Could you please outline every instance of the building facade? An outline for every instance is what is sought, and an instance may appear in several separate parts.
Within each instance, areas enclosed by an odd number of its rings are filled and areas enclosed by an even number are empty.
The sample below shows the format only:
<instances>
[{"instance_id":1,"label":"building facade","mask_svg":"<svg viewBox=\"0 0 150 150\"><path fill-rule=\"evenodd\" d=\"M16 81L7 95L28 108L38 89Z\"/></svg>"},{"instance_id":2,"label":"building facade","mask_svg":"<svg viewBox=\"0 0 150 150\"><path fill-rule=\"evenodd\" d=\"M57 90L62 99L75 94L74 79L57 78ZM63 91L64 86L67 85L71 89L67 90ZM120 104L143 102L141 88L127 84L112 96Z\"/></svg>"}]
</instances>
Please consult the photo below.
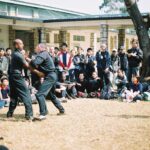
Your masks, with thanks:
<instances>
[{"instance_id":1,"label":"building facade","mask_svg":"<svg viewBox=\"0 0 150 150\"><path fill-rule=\"evenodd\" d=\"M28 50L33 51L36 45L41 42L45 43L49 46L55 46L59 47L62 42L66 42L71 50L72 49L77 46L82 47L85 51L88 47L92 47L95 51L100 48L100 43L107 43L110 51L114 48L118 48L120 46L124 45L127 50L130 46L130 43L133 38L136 38L136 34L129 29L133 29L133 25L131 19L127 14L113 15L106 15L98 16L60 9L52 7L23 2L18 0L0 0L0 47L6 48L9 47L13 48L12 44L14 39L18 38L22 39L25 44L25 49ZM148 14L142 14L146 17Z\"/></svg>"}]
</instances>

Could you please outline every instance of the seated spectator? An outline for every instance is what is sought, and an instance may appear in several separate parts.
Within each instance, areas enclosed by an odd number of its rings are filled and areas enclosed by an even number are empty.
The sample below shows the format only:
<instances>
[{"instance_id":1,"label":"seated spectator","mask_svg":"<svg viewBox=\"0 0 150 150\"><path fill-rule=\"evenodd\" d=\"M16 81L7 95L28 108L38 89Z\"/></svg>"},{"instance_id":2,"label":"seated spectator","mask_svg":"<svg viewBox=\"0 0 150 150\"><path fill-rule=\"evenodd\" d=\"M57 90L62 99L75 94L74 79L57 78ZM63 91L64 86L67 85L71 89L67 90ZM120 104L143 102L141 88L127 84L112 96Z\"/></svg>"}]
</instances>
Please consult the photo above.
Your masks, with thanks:
<instances>
[{"instance_id":1,"label":"seated spectator","mask_svg":"<svg viewBox=\"0 0 150 150\"><path fill-rule=\"evenodd\" d=\"M9 83L7 78L2 78L1 81L1 88L0 86L1 92L1 106L3 103L3 106L8 107L10 102L9 91Z\"/></svg>"},{"instance_id":2,"label":"seated spectator","mask_svg":"<svg viewBox=\"0 0 150 150\"><path fill-rule=\"evenodd\" d=\"M102 81L98 76L97 72L93 72L92 75L93 76L89 79L88 84L88 86L87 91L89 95L89 97L100 97L100 92L103 87L103 85Z\"/></svg>"},{"instance_id":3,"label":"seated spectator","mask_svg":"<svg viewBox=\"0 0 150 150\"><path fill-rule=\"evenodd\" d=\"M60 101L65 103L66 102L67 102L66 98L68 94L67 95L66 87L62 85L61 84L60 82L56 82L55 89L55 93L58 98L60 98Z\"/></svg>"},{"instance_id":4,"label":"seated spectator","mask_svg":"<svg viewBox=\"0 0 150 150\"><path fill-rule=\"evenodd\" d=\"M87 81L85 79L84 73L79 73L79 78L77 80L76 86L78 97L83 97L83 98L87 97L87 90L86 92L87 86Z\"/></svg>"},{"instance_id":5,"label":"seated spectator","mask_svg":"<svg viewBox=\"0 0 150 150\"><path fill-rule=\"evenodd\" d=\"M142 100L142 96L141 95L143 90L143 86L142 85L139 81L139 78L138 77L134 77L133 76L132 81L129 85L129 90L126 90L123 96L125 96L125 100L123 101L128 102L137 102L141 100Z\"/></svg>"},{"instance_id":6,"label":"seated spectator","mask_svg":"<svg viewBox=\"0 0 150 150\"><path fill-rule=\"evenodd\" d=\"M127 78L124 72L120 69L117 71L117 75L115 79L115 83L117 87L118 95L120 97L122 93L126 88L127 80Z\"/></svg>"},{"instance_id":7,"label":"seated spectator","mask_svg":"<svg viewBox=\"0 0 150 150\"><path fill-rule=\"evenodd\" d=\"M63 72L60 79L60 84L66 87L67 92L69 95L70 96L74 99L76 99L77 95L77 92L75 87L76 83L68 81L67 78L66 74L67 73Z\"/></svg>"}]
</instances>

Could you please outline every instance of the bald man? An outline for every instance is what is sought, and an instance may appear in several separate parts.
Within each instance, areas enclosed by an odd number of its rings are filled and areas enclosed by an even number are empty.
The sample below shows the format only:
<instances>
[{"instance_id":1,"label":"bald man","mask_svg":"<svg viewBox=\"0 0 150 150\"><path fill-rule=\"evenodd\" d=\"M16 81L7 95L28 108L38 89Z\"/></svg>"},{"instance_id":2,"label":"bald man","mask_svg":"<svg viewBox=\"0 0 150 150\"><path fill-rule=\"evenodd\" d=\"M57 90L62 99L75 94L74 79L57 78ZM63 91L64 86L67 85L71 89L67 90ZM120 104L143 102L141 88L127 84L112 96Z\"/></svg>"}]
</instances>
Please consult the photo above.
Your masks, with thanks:
<instances>
[{"instance_id":1,"label":"bald man","mask_svg":"<svg viewBox=\"0 0 150 150\"><path fill-rule=\"evenodd\" d=\"M31 61L30 64L34 69L38 70L45 75L43 83L40 86L37 93L36 92L36 97L38 101L40 109L40 114L38 118L36 119L42 120L46 119L46 116L48 112L47 109L45 99L45 98L49 93L50 98L52 102L59 111L59 115L61 115L65 113L65 111L59 100L58 100L54 94L54 90L53 92L52 90L57 80L57 76L55 70L55 66L52 57L51 57L46 49L46 48L45 44L39 44L36 48L35 52L37 53L37 54L34 60L31 60L27 59L25 60Z\"/></svg>"},{"instance_id":2,"label":"bald man","mask_svg":"<svg viewBox=\"0 0 150 150\"><path fill-rule=\"evenodd\" d=\"M26 84L25 83L25 79L23 78L22 71L24 68L28 68L29 67L28 64L25 59L22 53L24 45L22 41L20 39L16 39L14 42L14 45L15 49L12 55L11 63L10 68L10 74L9 78L10 88L10 96L11 100L9 108L7 115L8 118L13 117L13 114L18 102L18 98L19 98L23 101L25 108L25 118L28 120L33 120L33 115L31 99L30 93L28 89Z\"/></svg>"}]
</instances>

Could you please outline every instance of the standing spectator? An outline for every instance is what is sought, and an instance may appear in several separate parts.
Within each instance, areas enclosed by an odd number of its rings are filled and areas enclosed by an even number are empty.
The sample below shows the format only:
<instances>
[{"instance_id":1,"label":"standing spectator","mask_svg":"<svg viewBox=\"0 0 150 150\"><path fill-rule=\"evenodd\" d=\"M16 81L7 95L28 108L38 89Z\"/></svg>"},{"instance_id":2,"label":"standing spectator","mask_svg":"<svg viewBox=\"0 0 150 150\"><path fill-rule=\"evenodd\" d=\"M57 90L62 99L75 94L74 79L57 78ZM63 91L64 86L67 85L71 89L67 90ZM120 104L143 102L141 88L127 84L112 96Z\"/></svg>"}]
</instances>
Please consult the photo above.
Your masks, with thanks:
<instances>
[{"instance_id":1,"label":"standing spectator","mask_svg":"<svg viewBox=\"0 0 150 150\"><path fill-rule=\"evenodd\" d=\"M112 81L112 85L114 88L115 84L115 79L117 75L117 72L120 68L121 67L120 62L120 57L118 56L117 49L113 49L112 51L111 58L111 66L113 78L112 78L113 80Z\"/></svg>"},{"instance_id":2,"label":"standing spectator","mask_svg":"<svg viewBox=\"0 0 150 150\"><path fill-rule=\"evenodd\" d=\"M104 82L104 84L108 85L110 82L109 78L110 74L109 67L110 69L111 62L110 55L107 49L107 48L106 44L102 44L99 51L96 53L96 57L97 65L98 75Z\"/></svg>"},{"instance_id":3,"label":"standing spectator","mask_svg":"<svg viewBox=\"0 0 150 150\"><path fill-rule=\"evenodd\" d=\"M68 79L69 79L69 74L70 72L69 71L71 67L72 63L72 58L69 52L68 51L68 45L65 43L63 43L61 47L61 51L58 55L59 61L59 70L60 74L65 71Z\"/></svg>"},{"instance_id":4,"label":"standing spectator","mask_svg":"<svg viewBox=\"0 0 150 150\"><path fill-rule=\"evenodd\" d=\"M122 69L125 73L126 77L128 77L128 61L127 54L126 54L123 46L121 46L119 50L119 54L118 54L120 58L121 67L121 71Z\"/></svg>"},{"instance_id":5,"label":"standing spectator","mask_svg":"<svg viewBox=\"0 0 150 150\"><path fill-rule=\"evenodd\" d=\"M128 80L131 82L132 77L135 76L139 76L140 65L143 58L143 53L141 49L139 48L139 44L137 40L133 39L132 42L132 48L127 51L128 55L129 69L128 76Z\"/></svg>"},{"instance_id":6,"label":"standing spectator","mask_svg":"<svg viewBox=\"0 0 150 150\"><path fill-rule=\"evenodd\" d=\"M8 76L7 75L8 71L8 61L6 57L4 56L5 52L3 48L0 48L0 78L4 75Z\"/></svg>"},{"instance_id":7,"label":"standing spectator","mask_svg":"<svg viewBox=\"0 0 150 150\"><path fill-rule=\"evenodd\" d=\"M72 49L70 53L72 60L70 61L72 61L69 72L69 77L70 81L73 81L71 82L75 81L75 68L74 61L74 57L76 54L76 50L74 48L73 51Z\"/></svg>"},{"instance_id":8,"label":"standing spectator","mask_svg":"<svg viewBox=\"0 0 150 150\"><path fill-rule=\"evenodd\" d=\"M78 79L80 72L84 72L85 60L85 56L83 54L83 49L80 47L78 47L77 52L77 54L74 58L75 72L76 81Z\"/></svg>"},{"instance_id":9,"label":"standing spectator","mask_svg":"<svg viewBox=\"0 0 150 150\"><path fill-rule=\"evenodd\" d=\"M54 49L55 59L54 57L54 62L56 69L58 75L59 67L59 56L58 58L59 49L60 48L56 47Z\"/></svg>"},{"instance_id":10,"label":"standing spectator","mask_svg":"<svg viewBox=\"0 0 150 150\"><path fill-rule=\"evenodd\" d=\"M92 76L92 72L95 72L96 59L94 55L93 54L93 49L92 48L88 48L87 51L86 60L85 58L86 70L85 71L87 79L91 78Z\"/></svg>"},{"instance_id":11,"label":"standing spectator","mask_svg":"<svg viewBox=\"0 0 150 150\"><path fill-rule=\"evenodd\" d=\"M10 70L11 57L12 52L11 48L7 48L6 51L5 55L8 61L8 76L10 72Z\"/></svg>"}]
</instances>

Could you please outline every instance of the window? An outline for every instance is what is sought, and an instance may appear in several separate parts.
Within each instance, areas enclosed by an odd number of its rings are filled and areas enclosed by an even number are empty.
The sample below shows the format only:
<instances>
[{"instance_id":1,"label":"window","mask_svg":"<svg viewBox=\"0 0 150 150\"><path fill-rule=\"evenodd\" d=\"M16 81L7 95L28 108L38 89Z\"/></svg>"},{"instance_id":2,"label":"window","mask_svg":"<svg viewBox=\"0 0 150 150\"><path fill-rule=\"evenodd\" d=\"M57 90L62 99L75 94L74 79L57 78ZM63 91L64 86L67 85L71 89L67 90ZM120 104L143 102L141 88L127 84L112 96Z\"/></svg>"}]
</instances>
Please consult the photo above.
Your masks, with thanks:
<instances>
[{"instance_id":1,"label":"window","mask_svg":"<svg viewBox=\"0 0 150 150\"><path fill-rule=\"evenodd\" d=\"M85 41L85 36L74 35L73 38L74 41Z\"/></svg>"},{"instance_id":2,"label":"window","mask_svg":"<svg viewBox=\"0 0 150 150\"><path fill-rule=\"evenodd\" d=\"M0 3L0 15L7 15L7 5L2 3Z\"/></svg>"},{"instance_id":3,"label":"window","mask_svg":"<svg viewBox=\"0 0 150 150\"><path fill-rule=\"evenodd\" d=\"M54 34L54 43L59 43L59 34Z\"/></svg>"},{"instance_id":4,"label":"window","mask_svg":"<svg viewBox=\"0 0 150 150\"><path fill-rule=\"evenodd\" d=\"M50 37L49 33L46 33L46 43L50 43Z\"/></svg>"},{"instance_id":5,"label":"window","mask_svg":"<svg viewBox=\"0 0 150 150\"><path fill-rule=\"evenodd\" d=\"M100 41L100 38L97 38L97 43L101 42Z\"/></svg>"},{"instance_id":6,"label":"window","mask_svg":"<svg viewBox=\"0 0 150 150\"><path fill-rule=\"evenodd\" d=\"M129 48L129 39L127 37L126 42L126 50L130 49Z\"/></svg>"}]
</instances>

